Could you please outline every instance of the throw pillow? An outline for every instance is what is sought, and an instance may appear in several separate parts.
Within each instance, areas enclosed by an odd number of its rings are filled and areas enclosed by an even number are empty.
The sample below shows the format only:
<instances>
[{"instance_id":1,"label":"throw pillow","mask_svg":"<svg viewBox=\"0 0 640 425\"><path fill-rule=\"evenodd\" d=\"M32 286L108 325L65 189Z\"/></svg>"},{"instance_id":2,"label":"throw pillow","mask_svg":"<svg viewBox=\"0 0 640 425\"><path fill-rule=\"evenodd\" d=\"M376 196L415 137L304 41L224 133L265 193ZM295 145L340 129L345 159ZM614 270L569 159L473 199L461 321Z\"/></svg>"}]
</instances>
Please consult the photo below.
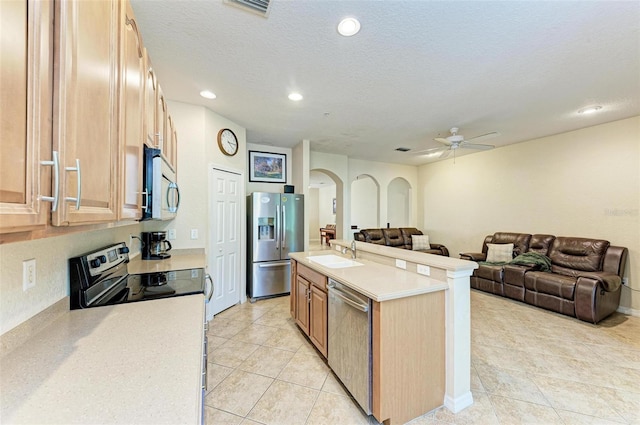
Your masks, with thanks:
<instances>
[{"instance_id":1,"label":"throw pillow","mask_svg":"<svg viewBox=\"0 0 640 425\"><path fill-rule=\"evenodd\" d=\"M425 250L430 249L429 236L427 235L411 235L412 239L412 250Z\"/></svg>"},{"instance_id":2,"label":"throw pillow","mask_svg":"<svg viewBox=\"0 0 640 425\"><path fill-rule=\"evenodd\" d=\"M487 244L488 249L486 261L491 263L506 262L513 260L513 250L514 246L513 242L508 244Z\"/></svg>"}]
</instances>

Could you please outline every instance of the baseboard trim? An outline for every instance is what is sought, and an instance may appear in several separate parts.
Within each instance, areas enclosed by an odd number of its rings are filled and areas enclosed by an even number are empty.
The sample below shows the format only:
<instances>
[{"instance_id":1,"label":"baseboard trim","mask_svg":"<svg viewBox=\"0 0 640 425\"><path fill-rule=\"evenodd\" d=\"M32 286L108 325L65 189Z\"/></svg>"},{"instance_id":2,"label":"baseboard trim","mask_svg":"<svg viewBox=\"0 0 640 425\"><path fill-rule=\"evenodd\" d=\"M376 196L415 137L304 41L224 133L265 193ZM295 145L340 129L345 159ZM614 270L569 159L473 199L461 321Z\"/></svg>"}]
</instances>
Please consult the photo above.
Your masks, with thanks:
<instances>
[{"instance_id":1,"label":"baseboard trim","mask_svg":"<svg viewBox=\"0 0 640 425\"><path fill-rule=\"evenodd\" d=\"M636 317L640 317L640 310L630 308L626 307L619 306L617 310L616 311L620 313Z\"/></svg>"},{"instance_id":2,"label":"baseboard trim","mask_svg":"<svg viewBox=\"0 0 640 425\"><path fill-rule=\"evenodd\" d=\"M470 391L456 398L449 397L448 395L445 395L444 406L449 410L454 413L458 413L464 409L472 405L473 401L472 393Z\"/></svg>"}]
</instances>

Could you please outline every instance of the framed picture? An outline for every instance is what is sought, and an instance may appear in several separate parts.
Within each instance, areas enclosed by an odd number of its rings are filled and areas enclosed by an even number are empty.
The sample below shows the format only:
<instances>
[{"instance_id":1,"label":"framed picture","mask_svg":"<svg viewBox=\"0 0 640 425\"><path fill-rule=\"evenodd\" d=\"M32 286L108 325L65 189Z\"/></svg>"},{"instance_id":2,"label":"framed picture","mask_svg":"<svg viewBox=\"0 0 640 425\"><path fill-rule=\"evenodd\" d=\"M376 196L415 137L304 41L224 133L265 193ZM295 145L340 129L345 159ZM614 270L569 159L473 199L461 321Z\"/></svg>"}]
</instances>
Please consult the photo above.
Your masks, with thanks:
<instances>
[{"instance_id":1,"label":"framed picture","mask_svg":"<svg viewBox=\"0 0 640 425\"><path fill-rule=\"evenodd\" d=\"M336 206L337 208L336 198L333 198L332 204L333 208L332 211L333 209L333 214L336 214Z\"/></svg>"},{"instance_id":2,"label":"framed picture","mask_svg":"<svg viewBox=\"0 0 640 425\"><path fill-rule=\"evenodd\" d=\"M249 165L250 169L249 182L286 183L286 154L281 154L253 151L249 151Z\"/></svg>"}]
</instances>

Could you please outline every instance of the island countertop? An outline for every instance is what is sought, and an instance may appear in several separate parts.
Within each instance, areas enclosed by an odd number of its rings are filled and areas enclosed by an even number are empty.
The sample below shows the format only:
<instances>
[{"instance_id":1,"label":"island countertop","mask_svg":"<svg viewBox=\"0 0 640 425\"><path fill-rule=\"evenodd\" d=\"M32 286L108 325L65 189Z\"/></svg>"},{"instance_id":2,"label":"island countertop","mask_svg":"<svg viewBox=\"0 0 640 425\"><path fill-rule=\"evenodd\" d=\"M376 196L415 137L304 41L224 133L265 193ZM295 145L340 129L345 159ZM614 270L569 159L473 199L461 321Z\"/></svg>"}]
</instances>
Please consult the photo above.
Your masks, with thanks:
<instances>
[{"instance_id":1,"label":"island countertop","mask_svg":"<svg viewBox=\"0 0 640 425\"><path fill-rule=\"evenodd\" d=\"M319 251L311 251L290 253L290 257L298 262L346 285L373 300L380 302L448 289L448 283L398 268L377 263L373 261L357 258L353 260L363 265L343 268L330 268L308 259L309 256L326 255L337 255L351 260L350 256L341 255L337 250L323 250Z\"/></svg>"},{"instance_id":2,"label":"island countertop","mask_svg":"<svg viewBox=\"0 0 640 425\"><path fill-rule=\"evenodd\" d=\"M157 424L200 423L200 411L202 352L204 325L204 304L202 295L185 296L66 312L24 343L0 359L0 418L7 423L90 423L113 424L152 423Z\"/></svg>"}]
</instances>

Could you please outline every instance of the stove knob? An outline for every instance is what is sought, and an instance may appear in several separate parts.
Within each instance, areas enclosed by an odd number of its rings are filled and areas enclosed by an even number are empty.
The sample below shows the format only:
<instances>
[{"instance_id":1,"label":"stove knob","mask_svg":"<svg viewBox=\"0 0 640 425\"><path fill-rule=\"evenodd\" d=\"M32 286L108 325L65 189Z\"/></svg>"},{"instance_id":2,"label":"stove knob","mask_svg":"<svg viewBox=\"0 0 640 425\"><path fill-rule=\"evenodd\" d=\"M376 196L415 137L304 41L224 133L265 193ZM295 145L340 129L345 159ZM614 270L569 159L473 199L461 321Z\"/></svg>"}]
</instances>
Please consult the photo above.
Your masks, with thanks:
<instances>
[{"instance_id":1,"label":"stove knob","mask_svg":"<svg viewBox=\"0 0 640 425\"><path fill-rule=\"evenodd\" d=\"M92 268L96 268L100 266L101 264L101 262L99 258L97 258L90 261L90 265Z\"/></svg>"},{"instance_id":2,"label":"stove knob","mask_svg":"<svg viewBox=\"0 0 640 425\"><path fill-rule=\"evenodd\" d=\"M101 263L106 263L107 261L107 257L104 255L102 255L96 258L99 259Z\"/></svg>"},{"instance_id":3,"label":"stove knob","mask_svg":"<svg viewBox=\"0 0 640 425\"><path fill-rule=\"evenodd\" d=\"M123 247L119 248L119 253L121 254L125 254L130 252L129 248L125 246L126 247Z\"/></svg>"}]
</instances>

